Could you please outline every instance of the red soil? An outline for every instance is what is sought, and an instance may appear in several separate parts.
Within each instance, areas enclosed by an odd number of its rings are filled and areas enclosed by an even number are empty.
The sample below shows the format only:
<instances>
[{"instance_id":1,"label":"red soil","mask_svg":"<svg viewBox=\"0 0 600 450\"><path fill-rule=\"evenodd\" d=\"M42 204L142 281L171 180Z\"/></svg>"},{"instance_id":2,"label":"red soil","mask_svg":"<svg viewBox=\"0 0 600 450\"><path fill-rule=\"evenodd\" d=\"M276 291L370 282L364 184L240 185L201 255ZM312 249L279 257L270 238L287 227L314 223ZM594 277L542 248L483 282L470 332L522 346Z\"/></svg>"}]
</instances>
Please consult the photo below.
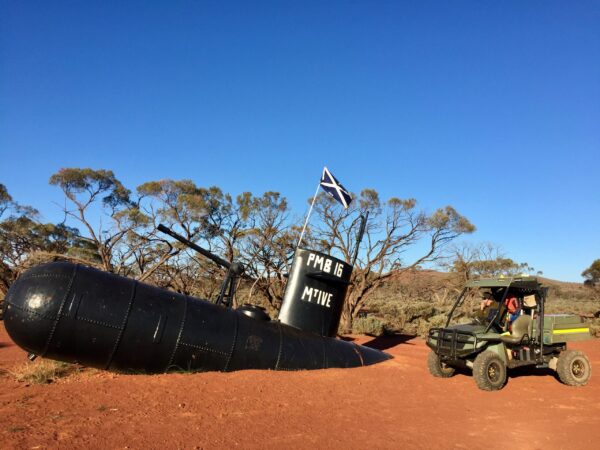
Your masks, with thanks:
<instances>
[{"instance_id":1,"label":"red soil","mask_svg":"<svg viewBox=\"0 0 600 450\"><path fill-rule=\"evenodd\" d=\"M478 390L471 376L458 375L450 379L437 379L430 376L426 368L427 349L421 339L359 337L357 341L384 348L394 356L393 360L367 368L293 372L249 371L215 373L154 375L122 375L90 370L74 374L47 385L20 384L7 372L25 363L25 353L12 343L0 324L0 435L0 448L361 448L509 448L513 449L598 448L597 430L600 425L600 376L593 378L585 388L564 387L550 372L522 371L512 374L504 390L490 393ZM573 346L586 351L594 367L600 367L600 339Z\"/></svg>"}]
</instances>

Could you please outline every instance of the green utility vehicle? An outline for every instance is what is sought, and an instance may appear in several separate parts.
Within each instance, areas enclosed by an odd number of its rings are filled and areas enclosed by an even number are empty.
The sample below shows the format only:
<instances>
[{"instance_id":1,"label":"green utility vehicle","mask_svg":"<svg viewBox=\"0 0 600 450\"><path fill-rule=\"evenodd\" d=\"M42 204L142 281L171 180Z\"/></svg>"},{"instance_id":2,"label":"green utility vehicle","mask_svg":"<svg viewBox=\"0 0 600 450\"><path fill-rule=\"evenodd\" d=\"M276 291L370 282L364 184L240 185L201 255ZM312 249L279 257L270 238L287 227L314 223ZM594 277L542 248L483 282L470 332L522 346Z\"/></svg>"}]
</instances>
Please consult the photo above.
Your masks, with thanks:
<instances>
[{"instance_id":1,"label":"green utility vehicle","mask_svg":"<svg viewBox=\"0 0 600 450\"><path fill-rule=\"evenodd\" d=\"M449 314L444 328L433 328L429 331L427 344L432 350L428 358L428 367L433 376L446 378L452 376L457 368L470 368L476 383L480 389L489 391L502 389L507 379L507 369L524 366L554 369L563 383L572 386L584 386L591 376L591 365L586 355L580 351L567 349L567 342L585 340L591 337L589 328L578 315L544 315L544 307L548 288L541 285L535 277L523 276L475 280L468 283L457 299ZM477 291L483 295L479 311L472 319L471 323L450 325L456 311L469 296L477 295ZM512 315L509 311L509 305L512 310L517 309Z\"/></svg>"}]
</instances>

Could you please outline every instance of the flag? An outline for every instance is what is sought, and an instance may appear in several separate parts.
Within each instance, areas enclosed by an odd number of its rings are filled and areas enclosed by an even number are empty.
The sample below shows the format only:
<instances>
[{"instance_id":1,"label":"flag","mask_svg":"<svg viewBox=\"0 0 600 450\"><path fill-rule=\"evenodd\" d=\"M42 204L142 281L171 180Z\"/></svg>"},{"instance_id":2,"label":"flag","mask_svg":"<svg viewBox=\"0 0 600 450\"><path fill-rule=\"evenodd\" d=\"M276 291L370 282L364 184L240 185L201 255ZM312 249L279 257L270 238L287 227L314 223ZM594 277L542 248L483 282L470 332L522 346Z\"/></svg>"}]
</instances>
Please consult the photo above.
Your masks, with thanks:
<instances>
[{"instance_id":1,"label":"flag","mask_svg":"<svg viewBox=\"0 0 600 450\"><path fill-rule=\"evenodd\" d=\"M323 189L326 192L342 204L344 208L348 208L352 200L351 195L331 173L326 167L324 167L320 185Z\"/></svg>"}]
</instances>

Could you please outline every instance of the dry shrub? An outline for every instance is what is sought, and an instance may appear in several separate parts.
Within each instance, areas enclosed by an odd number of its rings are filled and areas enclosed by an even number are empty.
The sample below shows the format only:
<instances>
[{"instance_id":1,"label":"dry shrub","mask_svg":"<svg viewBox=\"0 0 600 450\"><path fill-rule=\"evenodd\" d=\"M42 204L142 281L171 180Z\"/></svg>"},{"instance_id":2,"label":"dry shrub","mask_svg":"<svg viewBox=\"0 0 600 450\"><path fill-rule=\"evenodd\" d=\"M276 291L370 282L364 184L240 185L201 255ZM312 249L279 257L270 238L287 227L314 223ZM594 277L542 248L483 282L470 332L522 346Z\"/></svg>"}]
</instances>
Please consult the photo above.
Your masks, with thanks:
<instances>
[{"instance_id":1,"label":"dry shrub","mask_svg":"<svg viewBox=\"0 0 600 450\"><path fill-rule=\"evenodd\" d=\"M423 337L427 336L430 328L442 327L445 325L447 318L447 314L437 314L428 320L422 319L418 321L416 332L419 336Z\"/></svg>"},{"instance_id":2,"label":"dry shrub","mask_svg":"<svg viewBox=\"0 0 600 450\"><path fill-rule=\"evenodd\" d=\"M35 384L47 384L52 382L59 378L63 378L73 373L77 370L76 366L67 363L50 360L40 359L34 362L29 362L17 367L10 371L8 371L17 382L25 382Z\"/></svg>"},{"instance_id":3,"label":"dry shrub","mask_svg":"<svg viewBox=\"0 0 600 450\"><path fill-rule=\"evenodd\" d=\"M374 317L362 317L354 320L352 326L352 332L356 334L364 334L372 336L380 336L385 333L385 329L384 325L382 321Z\"/></svg>"},{"instance_id":4,"label":"dry shrub","mask_svg":"<svg viewBox=\"0 0 600 450\"><path fill-rule=\"evenodd\" d=\"M432 301L436 308L440 308L451 307L454 303L456 299L457 295L456 291L450 288L446 288L433 292L431 296Z\"/></svg>"},{"instance_id":5,"label":"dry shrub","mask_svg":"<svg viewBox=\"0 0 600 450\"><path fill-rule=\"evenodd\" d=\"M415 303L409 303L403 306L402 308L407 319L410 323L416 319L428 319L435 314L435 310L432 304L427 302L417 302Z\"/></svg>"},{"instance_id":6,"label":"dry shrub","mask_svg":"<svg viewBox=\"0 0 600 450\"><path fill-rule=\"evenodd\" d=\"M400 303L396 302L388 302L380 301L369 304L369 307L385 325L389 330L402 330L406 323L406 316Z\"/></svg>"},{"instance_id":7,"label":"dry shrub","mask_svg":"<svg viewBox=\"0 0 600 450\"><path fill-rule=\"evenodd\" d=\"M595 319L590 319L586 320L590 328L590 331L593 336L600 337L600 318L593 318Z\"/></svg>"},{"instance_id":8,"label":"dry shrub","mask_svg":"<svg viewBox=\"0 0 600 450\"><path fill-rule=\"evenodd\" d=\"M424 329L427 323L435 318L435 324L441 321L441 317L445 318L450 306L440 306L435 302L418 299L411 299L404 296L401 298L390 300L379 299L368 304L369 312L373 314L381 320L386 330L411 334L422 334L420 330Z\"/></svg>"}]
</instances>

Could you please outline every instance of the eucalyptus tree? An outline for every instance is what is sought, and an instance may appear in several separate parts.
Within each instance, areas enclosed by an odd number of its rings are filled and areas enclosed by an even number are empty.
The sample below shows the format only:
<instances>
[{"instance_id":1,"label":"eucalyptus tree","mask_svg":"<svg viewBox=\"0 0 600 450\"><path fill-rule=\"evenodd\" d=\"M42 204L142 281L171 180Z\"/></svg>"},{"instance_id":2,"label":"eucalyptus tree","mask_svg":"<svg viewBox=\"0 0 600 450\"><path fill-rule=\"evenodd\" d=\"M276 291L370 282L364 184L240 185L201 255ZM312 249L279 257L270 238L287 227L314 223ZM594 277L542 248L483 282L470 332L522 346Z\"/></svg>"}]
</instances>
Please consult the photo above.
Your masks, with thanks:
<instances>
[{"instance_id":1,"label":"eucalyptus tree","mask_svg":"<svg viewBox=\"0 0 600 450\"><path fill-rule=\"evenodd\" d=\"M88 262L92 264L97 260L96 266L104 270L145 280L172 256L171 247L163 240L156 237L156 231L149 216L145 214L140 205L142 197L136 197L117 179L112 171L101 169L96 170L88 168L63 168L50 177L50 184L58 187L63 191L66 200L63 209L66 221L72 221L80 226L84 232L81 237L95 253L95 257L89 257Z\"/></svg>"},{"instance_id":2,"label":"eucalyptus tree","mask_svg":"<svg viewBox=\"0 0 600 450\"><path fill-rule=\"evenodd\" d=\"M342 314L342 325L350 329L353 320L372 293L385 282L398 276L402 273L439 260L448 244L462 234L474 232L475 228L468 219L461 215L451 206L440 208L429 214L417 208L417 202L413 199L401 199L393 197L385 201L380 200L379 194L373 189L365 189L354 199L349 208L343 209L333 198L321 193L315 203L315 211L319 219L312 228L312 245L345 261L350 263L357 244L357 237L360 224L358 216L369 211L369 219L365 229L364 237L352 275Z\"/></svg>"},{"instance_id":3,"label":"eucalyptus tree","mask_svg":"<svg viewBox=\"0 0 600 450\"><path fill-rule=\"evenodd\" d=\"M81 244L77 239L77 230L62 224L41 223L38 211L31 207L21 205L12 199L5 186L0 183L0 294L5 294L13 281L22 271L35 262L40 262L59 255L64 255L71 249L77 247Z\"/></svg>"}]
</instances>

